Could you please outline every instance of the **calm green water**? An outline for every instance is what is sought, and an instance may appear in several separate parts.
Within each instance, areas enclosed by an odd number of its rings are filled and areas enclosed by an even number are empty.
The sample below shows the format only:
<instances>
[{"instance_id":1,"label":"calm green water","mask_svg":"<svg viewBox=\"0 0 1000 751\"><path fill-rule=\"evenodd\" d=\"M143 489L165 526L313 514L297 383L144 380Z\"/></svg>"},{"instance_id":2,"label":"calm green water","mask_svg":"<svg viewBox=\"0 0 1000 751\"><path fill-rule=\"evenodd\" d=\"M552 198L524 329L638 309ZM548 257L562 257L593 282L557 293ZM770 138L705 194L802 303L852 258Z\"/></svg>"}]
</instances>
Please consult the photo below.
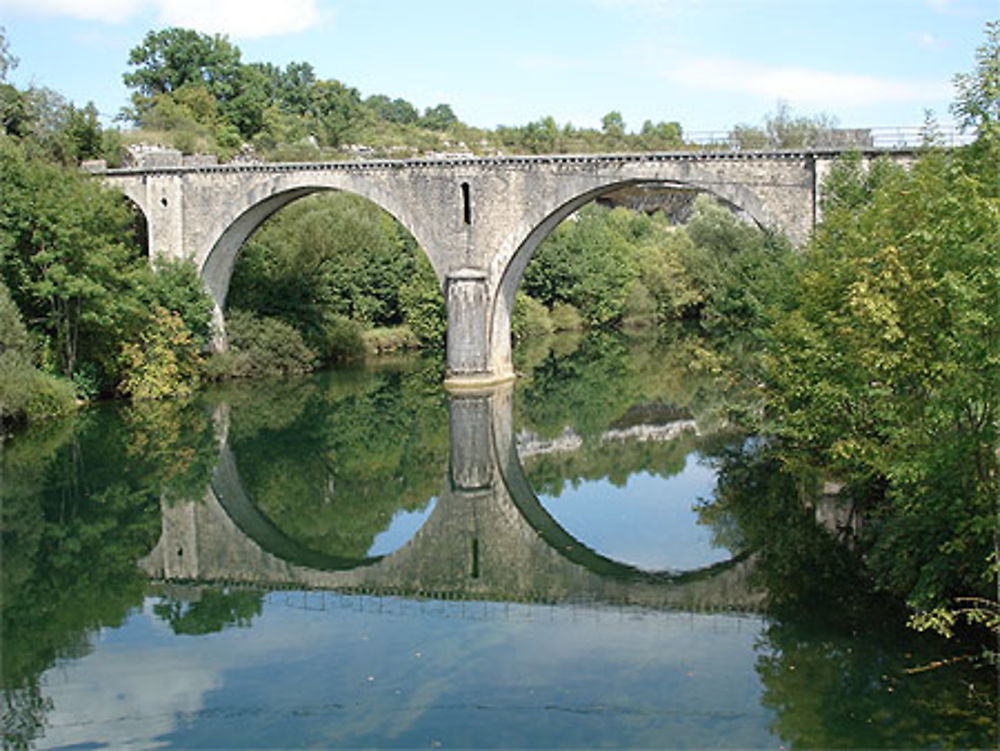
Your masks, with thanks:
<instances>
[{"instance_id":1,"label":"calm green water","mask_svg":"<svg viewBox=\"0 0 1000 751\"><path fill-rule=\"evenodd\" d=\"M15 748L547 747L761 748L986 748L996 746L996 683L963 668L908 675L906 669L944 655L942 645L895 627L901 615L876 609L852 574L852 556L832 532L842 515L834 505L804 505L758 443L724 429L721 384L689 373L690 351L608 338L564 343L518 354L527 376L512 388L456 398L442 392L438 361L414 359L265 384L236 385L204 394L194 403L105 407L7 442L3 456L2 666L5 746Z\"/></svg>"}]
</instances>

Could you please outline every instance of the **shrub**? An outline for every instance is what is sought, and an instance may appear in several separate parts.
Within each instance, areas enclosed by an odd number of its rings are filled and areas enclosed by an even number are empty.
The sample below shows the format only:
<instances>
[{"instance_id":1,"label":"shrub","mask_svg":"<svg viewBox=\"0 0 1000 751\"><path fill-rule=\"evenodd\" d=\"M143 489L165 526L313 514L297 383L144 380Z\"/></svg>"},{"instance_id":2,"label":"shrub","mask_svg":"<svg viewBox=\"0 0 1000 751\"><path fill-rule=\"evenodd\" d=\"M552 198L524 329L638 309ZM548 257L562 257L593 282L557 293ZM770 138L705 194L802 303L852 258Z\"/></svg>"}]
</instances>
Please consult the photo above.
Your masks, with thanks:
<instances>
[{"instance_id":1,"label":"shrub","mask_svg":"<svg viewBox=\"0 0 1000 751\"><path fill-rule=\"evenodd\" d=\"M194 337L178 313L157 306L148 324L139 333L138 340L123 344L121 357L124 374L119 390L135 399L155 399L172 396L189 396L197 384L200 366L197 348Z\"/></svg>"},{"instance_id":2,"label":"shrub","mask_svg":"<svg viewBox=\"0 0 1000 751\"><path fill-rule=\"evenodd\" d=\"M33 369L30 397L24 408L25 418L29 423L44 418L67 416L73 412L76 406L75 389L72 382L64 378Z\"/></svg>"},{"instance_id":3,"label":"shrub","mask_svg":"<svg viewBox=\"0 0 1000 751\"><path fill-rule=\"evenodd\" d=\"M657 303L647 287L640 280L635 280L631 285L626 303L624 321L626 325L636 327L655 325L657 318Z\"/></svg>"},{"instance_id":4,"label":"shrub","mask_svg":"<svg viewBox=\"0 0 1000 751\"><path fill-rule=\"evenodd\" d=\"M68 415L76 406L73 382L40 371L33 364L30 337L17 308L13 302L5 285L0 280L0 420L33 421L46 417Z\"/></svg>"},{"instance_id":5,"label":"shrub","mask_svg":"<svg viewBox=\"0 0 1000 751\"><path fill-rule=\"evenodd\" d=\"M324 362L332 362L358 358L364 356L366 350L365 341L361 324L342 315L330 313L324 316L321 324L309 344L318 352L320 360Z\"/></svg>"},{"instance_id":6,"label":"shrub","mask_svg":"<svg viewBox=\"0 0 1000 751\"><path fill-rule=\"evenodd\" d=\"M239 309L230 311L228 331L231 354L216 359L208 369L219 378L222 365L228 365L232 369L222 377L260 377L310 372L314 367L317 359L316 353L307 346L298 330L280 319L260 316Z\"/></svg>"},{"instance_id":7,"label":"shrub","mask_svg":"<svg viewBox=\"0 0 1000 751\"><path fill-rule=\"evenodd\" d=\"M444 345L447 322L447 315L444 302L436 276L429 262L421 256L417 260L414 276L400 288L400 304L404 315L404 319L423 346L440 348Z\"/></svg>"},{"instance_id":8,"label":"shrub","mask_svg":"<svg viewBox=\"0 0 1000 751\"><path fill-rule=\"evenodd\" d=\"M395 327L380 327L368 330L363 333L364 344L367 352L375 354L405 350L416 349L420 348L420 343L413 331L407 326L397 326Z\"/></svg>"}]
</instances>

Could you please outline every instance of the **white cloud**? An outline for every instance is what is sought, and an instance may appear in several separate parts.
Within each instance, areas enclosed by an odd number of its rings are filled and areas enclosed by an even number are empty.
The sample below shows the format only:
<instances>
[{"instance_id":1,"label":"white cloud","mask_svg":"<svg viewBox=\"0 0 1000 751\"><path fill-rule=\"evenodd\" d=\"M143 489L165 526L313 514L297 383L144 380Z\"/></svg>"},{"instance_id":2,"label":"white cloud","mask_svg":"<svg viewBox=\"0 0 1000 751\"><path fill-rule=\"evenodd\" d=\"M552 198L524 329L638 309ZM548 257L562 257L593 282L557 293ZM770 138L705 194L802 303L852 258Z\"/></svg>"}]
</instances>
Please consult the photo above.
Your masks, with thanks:
<instances>
[{"instance_id":1,"label":"white cloud","mask_svg":"<svg viewBox=\"0 0 1000 751\"><path fill-rule=\"evenodd\" d=\"M159 8L159 21L165 24L193 28L203 32L224 33L236 38L255 38L301 32L318 25L321 17L314 0L217 0L213 3L202 0L157 0L156 4Z\"/></svg>"},{"instance_id":2,"label":"white cloud","mask_svg":"<svg viewBox=\"0 0 1000 751\"><path fill-rule=\"evenodd\" d=\"M948 44L932 33L926 31L915 35L916 43L922 48L928 50L938 50L947 48Z\"/></svg>"},{"instance_id":3,"label":"white cloud","mask_svg":"<svg viewBox=\"0 0 1000 751\"><path fill-rule=\"evenodd\" d=\"M829 107L863 105L881 103L928 102L949 97L951 89L948 81L896 79L867 75L836 73L801 67L769 67L750 62L725 58L702 58L683 62L665 71L662 76L674 83L692 88L734 92L756 95L772 100L782 99L792 103L819 104Z\"/></svg>"},{"instance_id":4,"label":"white cloud","mask_svg":"<svg viewBox=\"0 0 1000 751\"><path fill-rule=\"evenodd\" d=\"M109 23L115 23L131 19L143 13L151 12L159 24L186 27L209 33L223 33L237 39L246 39L300 32L319 25L323 18L314 0L161 0L0 0L0 7L7 12L46 17L64 17Z\"/></svg>"}]
</instances>

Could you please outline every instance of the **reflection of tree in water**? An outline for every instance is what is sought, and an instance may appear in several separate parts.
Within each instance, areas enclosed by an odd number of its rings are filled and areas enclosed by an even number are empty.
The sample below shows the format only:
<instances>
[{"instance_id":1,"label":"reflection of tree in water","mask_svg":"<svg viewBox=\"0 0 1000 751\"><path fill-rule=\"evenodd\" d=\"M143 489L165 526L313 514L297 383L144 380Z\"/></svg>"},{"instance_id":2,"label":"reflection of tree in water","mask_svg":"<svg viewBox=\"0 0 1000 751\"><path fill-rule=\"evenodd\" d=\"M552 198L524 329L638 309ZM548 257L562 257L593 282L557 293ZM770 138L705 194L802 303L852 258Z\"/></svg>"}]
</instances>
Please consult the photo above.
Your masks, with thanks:
<instances>
[{"instance_id":1,"label":"reflection of tree in water","mask_svg":"<svg viewBox=\"0 0 1000 751\"><path fill-rule=\"evenodd\" d=\"M298 399L292 419L288 410L272 410L276 419L269 422L250 410L254 419L252 430L244 422L242 404L231 403L231 444L244 486L257 507L284 533L311 550L345 557L364 558L378 533L386 529L396 512L421 510L439 492L447 470L448 446L447 413L436 367L398 373L364 374L346 386L339 384L340 372L323 376L307 397Z\"/></svg>"},{"instance_id":2,"label":"reflection of tree in water","mask_svg":"<svg viewBox=\"0 0 1000 751\"><path fill-rule=\"evenodd\" d=\"M155 419L147 413L139 430L109 409L89 411L74 421L46 425L18 436L4 449L0 503L3 535L2 596L2 684L4 697L3 742L14 748L26 748L42 734L46 712L52 707L39 686L40 675L59 660L88 654L91 636L98 628L121 625L131 610L141 604L146 581L134 562L150 552L160 535L160 492L187 485L197 467L212 466L198 451L205 445L198 437L212 434L207 419L196 409L176 402L160 416L166 426L179 426L174 443L172 428L166 427L150 457L134 455L133 447L155 434ZM178 475L155 470L150 462L169 462L174 452L183 450L188 463Z\"/></svg>"},{"instance_id":3,"label":"reflection of tree in water","mask_svg":"<svg viewBox=\"0 0 1000 751\"><path fill-rule=\"evenodd\" d=\"M764 689L762 704L777 713L771 729L794 748L996 748L997 736L996 676L964 666L946 676L934 673L906 674L906 668L940 655L940 645L902 628L885 627L876 614L870 611L867 621L850 629L813 623L803 626L787 616L771 624L760 644L757 671Z\"/></svg>"},{"instance_id":4,"label":"reflection of tree in water","mask_svg":"<svg viewBox=\"0 0 1000 751\"><path fill-rule=\"evenodd\" d=\"M678 340L663 344L650 335L629 337L618 333L602 333L589 336L566 353L552 347L534 361L529 378L517 392L515 421L519 430L551 439L570 429L581 439L579 448L572 451L554 451L520 458L535 493L560 496L567 482L608 479L614 486L624 486L630 475L644 472L669 479L684 470L687 456L705 443L718 440L718 436L697 436L694 431L682 431L672 440L608 440L609 431L622 431L639 426L661 426L698 417L699 424L716 431L720 426L712 417L719 407L722 391L716 374L697 367L695 352L705 348L699 337L681 333Z\"/></svg>"},{"instance_id":5,"label":"reflection of tree in water","mask_svg":"<svg viewBox=\"0 0 1000 751\"><path fill-rule=\"evenodd\" d=\"M816 481L790 474L764 442L742 442L713 451L719 475L715 498L699 507L700 518L712 527L717 541L757 551L755 576L766 586L771 603L771 622L758 646L757 671L764 689L763 704L776 712L771 729L794 748L992 747L996 741L996 672L964 666L945 676L935 672L908 674L907 669L939 658L952 646L905 629L905 612L874 593L862 573L861 561L843 530L831 530L818 522Z\"/></svg>"},{"instance_id":6,"label":"reflection of tree in water","mask_svg":"<svg viewBox=\"0 0 1000 751\"><path fill-rule=\"evenodd\" d=\"M610 332L594 332L567 351L560 351L556 340L526 368L527 376L516 391L514 423L519 430L526 429L545 437L554 437L568 427L587 440L645 410L651 410L661 417L667 413L695 418L703 428L720 424L718 415L726 404L726 388L730 379L719 372L720 357L696 334L679 330L669 342L649 335L633 336Z\"/></svg>"},{"instance_id":7,"label":"reflection of tree in water","mask_svg":"<svg viewBox=\"0 0 1000 751\"><path fill-rule=\"evenodd\" d=\"M168 597L153 606L153 610L156 615L169 624L174 634L197 635L217 632L229 627L250 627L253 617L261 615L264 592L249 590L225 590L205 587L198 589L196 599L184 599Z\"/></svg>"}]
</instances>

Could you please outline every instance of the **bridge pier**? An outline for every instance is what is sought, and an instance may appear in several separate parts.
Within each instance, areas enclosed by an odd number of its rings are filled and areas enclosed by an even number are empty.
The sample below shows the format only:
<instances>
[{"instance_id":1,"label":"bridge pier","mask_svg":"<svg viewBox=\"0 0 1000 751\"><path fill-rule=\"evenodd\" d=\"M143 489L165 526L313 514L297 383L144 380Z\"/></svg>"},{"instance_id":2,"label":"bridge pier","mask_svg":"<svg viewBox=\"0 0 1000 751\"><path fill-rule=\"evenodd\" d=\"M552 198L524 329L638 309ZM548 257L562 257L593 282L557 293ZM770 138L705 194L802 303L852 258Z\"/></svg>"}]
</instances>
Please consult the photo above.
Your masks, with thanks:
<instances>
[{"instance_id":1,"label":"bridge pier","mask_svg":"<svg viewBox=\"0 0 1000 751\"><path fill-rule=\"evenodd\" d=\"M514 379L513 367L498 369L492 366L496 358L491 350L492 342L490 322L493 298L485 269L463 268L447 274L444 287L447 316L446 349L446 388L455 390L476 389Z\"/></svg>"}]
</instances>

